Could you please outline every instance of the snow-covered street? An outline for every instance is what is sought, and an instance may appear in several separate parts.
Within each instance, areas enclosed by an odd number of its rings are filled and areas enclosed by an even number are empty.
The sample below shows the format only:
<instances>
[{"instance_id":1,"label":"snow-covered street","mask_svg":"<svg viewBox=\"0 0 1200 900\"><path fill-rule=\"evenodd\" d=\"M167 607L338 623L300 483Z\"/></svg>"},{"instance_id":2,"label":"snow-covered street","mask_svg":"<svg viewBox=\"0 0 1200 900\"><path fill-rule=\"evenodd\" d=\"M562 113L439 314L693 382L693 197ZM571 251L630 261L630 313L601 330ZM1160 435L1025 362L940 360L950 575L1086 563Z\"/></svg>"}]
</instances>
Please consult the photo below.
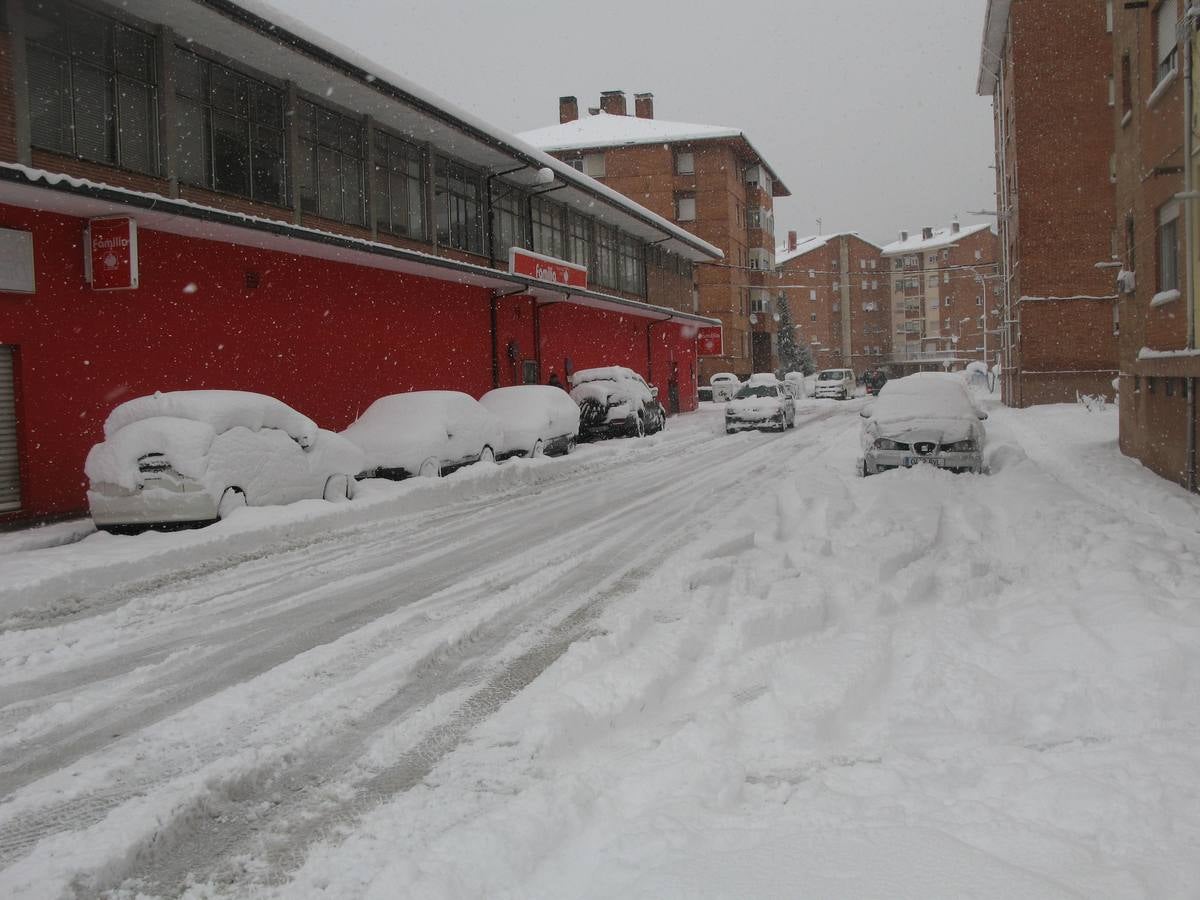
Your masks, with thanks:
<instances>
[{"instance_id":1,"label":"snow-covered street","mask_svg":"<svg viewBox=\"0 0 1200 900\"><path fill-rule=\"evenodd\" d=\"M800 401L794 432L725 436L719 406L672 420L663 435L587 446L569 457L475 466L442 480L366 485L355 502L243 511L205 531L121 537L95 533L76 543L0 554L0 895L15 897L774 897L1191 898L1200 878L1200 502L1118 454L1115 410L990 408L988 477L920 469L856 478L861 402Z\"/></svg>"}]
</instances>

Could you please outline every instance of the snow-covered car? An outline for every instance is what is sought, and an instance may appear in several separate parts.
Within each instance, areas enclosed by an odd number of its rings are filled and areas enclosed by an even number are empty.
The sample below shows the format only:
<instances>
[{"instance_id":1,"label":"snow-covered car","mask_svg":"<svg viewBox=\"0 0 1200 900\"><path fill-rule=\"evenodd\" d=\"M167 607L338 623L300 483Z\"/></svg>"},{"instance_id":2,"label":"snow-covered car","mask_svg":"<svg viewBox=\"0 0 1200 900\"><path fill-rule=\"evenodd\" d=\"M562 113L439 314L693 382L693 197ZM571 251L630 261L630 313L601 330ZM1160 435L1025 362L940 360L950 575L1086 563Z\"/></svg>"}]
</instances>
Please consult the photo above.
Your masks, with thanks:
<instances>
[{"instance_id":1,"label":"snow-covered car","mask_svg":"<svg viewBox=\"0 0 1200 900\"><path fill-rule=\"evenodd\" d=\"M768 374L763 375L755 374L744 384L726 406L725 415L726 434L749 429L768 429L782 431L795 426L795 402L785 387L774 375Z\"/></svg>"},{"instance_id":2,"label":"snow-covered car","mask_svg":"<svg viewBox=\"0 0 1200 900\"><path fill-rule=\"evenodd\" d=\"M494 461L503 440L503 429L499 419L468 394L454 391L416 391L381 397L372 403L342 434L364 452L366 462L358 477L377 477L399 480L412 476L435 477L466 465L481 461Z\"/></svg>"},{"instance_id":3,"label":"snow-covered car","mask_svg":"<svg viewBox=\"0 0 1200 900\"><path fill-rule=\"evenodd\" d=\"M534 457L569 453L574 449L579 431L580 411L578 405L559 387L529 384L498 388L486 393L479 402L499 420L503 428L503 439L496 449L499 458L518 456Z\"/></svg>"},{"instance_id":4,"label":"snow-covered car","mask_svg":"<svg viewBox=\"0 0 1200 900\"><path fill-rule=\"evenodd\" d=\"M319 428L312 420L273 397L242 391L201 390L158 393L124 402L112 411L104 425L105 439L90 450L84 468L89 481L88 502L95 525L106 532L133 533L147 529L186 528L210 524L240 507L284 504L303 499L346 500L353 495L355 474L362 468L362 452L339 435Z\"/></svg>"},{"instance_id":5,"label":"snow-covered car","mask_svg":"<svg viewBox=\"0 0 1200 900\"><path fill-rule=\"evenodd\" d=\"M641 436L659 431L665 426L665 412L657 398L657 389L650 387L640 375L627 367L611 366L582 370L574 373L571 377L573 388L570 395L580 408L580 436L587 438L599 438L619 435Z\"/></svg>"},{"instance_id":6,"label":"snow-covered car","mask_svg":"<svg viewBox=\"0 0 1200 900\"><path fill-rule=\"evenodd\" d=\"M712 400L719 402L730 401L741 385L741 381L734 373L717 373L709 377L713 395Z\"/></svg>"},{"instance_id":7,"label":"snow-covered car","mask_svg":"<svg viewBox=\"0 0 1200 900\"><path fill-rule=\"evenodd\" d=\"M817 377L813 394L817 398L832 398L844 400L851 398L855 392L856 380L853 370L849 369L828 369L820 372Z\"/></svg>"},{"instance_id":8,"label":"snow-covered car","mask_svg":"<svg viewBox=\"0 0 1200 900\"><path fill-rule=\"evenodd\" d=\"M794 400L798 400L803 399L806 395L806 386L805 377L802 372L786 372L782 381L785 387Z\"/></svg>"},{"instance_id":9,"label":"snow-covered car","mask_svg":"<svg viewBox=\"0 0 1200 900\"><path fill-rule=\"evenodd\" d=\"M974 405L960 377L953 374L926 372L888 381L873 402L863 410L862 441L864 455L858 462L859 474L869 475L892 469L928 465L953 471L981 473L985 433L982 422L988 415Z\"/></svg>"}]
</instances>

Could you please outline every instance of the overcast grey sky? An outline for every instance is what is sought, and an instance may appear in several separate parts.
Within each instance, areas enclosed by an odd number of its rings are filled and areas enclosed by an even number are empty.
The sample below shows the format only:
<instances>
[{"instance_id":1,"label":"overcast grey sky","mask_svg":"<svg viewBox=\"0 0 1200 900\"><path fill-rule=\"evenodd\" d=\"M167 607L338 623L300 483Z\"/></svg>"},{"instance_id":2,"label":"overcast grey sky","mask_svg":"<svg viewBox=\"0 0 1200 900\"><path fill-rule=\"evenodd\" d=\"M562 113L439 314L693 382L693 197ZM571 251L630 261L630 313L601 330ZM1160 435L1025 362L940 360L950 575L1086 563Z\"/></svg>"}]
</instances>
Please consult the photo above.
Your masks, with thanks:
<instances>
[{"instance_id":1,"label":"overcast grey sky","mask_svg":"<svg viewBox=\"0 0 1200 900\"><path fill-rule=\"evenodd\" d=\"M989 221L966 211L995 208L990 101L974 95L985 0L666 0L610 0L585 4L574 0L508 0L492 3L459 0L274 0L275 5L462 107L514 132L557 123L557 97L573 93L582 107L597 106L600 90L653 91L658 119L741 127L791 190L793 196L777 201L776 230L781 239L789 228L813 234L820 216L824 231L856 230L879 242L894 240L898 229L947 223L956 212L964 222Z\"/></svg>"}]
</instances>

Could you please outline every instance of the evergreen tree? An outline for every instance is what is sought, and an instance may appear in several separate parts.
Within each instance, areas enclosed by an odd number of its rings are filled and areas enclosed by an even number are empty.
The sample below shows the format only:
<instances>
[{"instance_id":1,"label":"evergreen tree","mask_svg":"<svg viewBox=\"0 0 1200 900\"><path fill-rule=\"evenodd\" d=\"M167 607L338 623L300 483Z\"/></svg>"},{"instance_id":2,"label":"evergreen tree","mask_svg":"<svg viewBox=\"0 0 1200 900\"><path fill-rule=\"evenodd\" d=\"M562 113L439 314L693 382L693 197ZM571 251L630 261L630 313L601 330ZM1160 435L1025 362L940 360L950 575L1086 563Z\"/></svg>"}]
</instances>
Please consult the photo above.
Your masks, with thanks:
<instances>
[{"instance_id":1,"label":"evergreen tree","mask_svg":"<svg viewBox=\"0 0 1200 900\"><path fill-rule=\"evenodd\" d=\"M805 375L811 375L815 370L815 364L809 346L802 341L798 341L791 317L786 293L781 292L777 301L778 322L777 343L778 356L783 373L800 371Z\"/></svg>"}]
</instances>

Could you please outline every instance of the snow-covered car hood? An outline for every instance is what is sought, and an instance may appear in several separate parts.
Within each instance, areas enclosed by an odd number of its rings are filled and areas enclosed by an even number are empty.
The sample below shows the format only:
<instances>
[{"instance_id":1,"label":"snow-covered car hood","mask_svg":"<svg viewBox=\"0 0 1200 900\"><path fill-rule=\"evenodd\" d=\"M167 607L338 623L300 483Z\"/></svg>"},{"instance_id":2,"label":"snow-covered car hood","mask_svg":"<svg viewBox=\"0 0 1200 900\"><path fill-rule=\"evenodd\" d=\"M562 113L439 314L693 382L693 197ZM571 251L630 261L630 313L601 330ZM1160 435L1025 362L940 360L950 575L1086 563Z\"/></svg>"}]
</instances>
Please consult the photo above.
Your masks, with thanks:
<instances>
[{"instance_id":1,"label":"snow-covered car hood","mask_svg":"<svg viewBox=\"0 0 1200 900\"><path fill-rule=\"evenodd\" d=\"M973 438L979 440L982 430L976 422L971 420L954 418L947 418L922 422L898 423L887 425L878 425L869 429L872 439L884 438L907 444L922 442L930 442L940 444L952 443Z\"/></svg>"}]
</instances>

